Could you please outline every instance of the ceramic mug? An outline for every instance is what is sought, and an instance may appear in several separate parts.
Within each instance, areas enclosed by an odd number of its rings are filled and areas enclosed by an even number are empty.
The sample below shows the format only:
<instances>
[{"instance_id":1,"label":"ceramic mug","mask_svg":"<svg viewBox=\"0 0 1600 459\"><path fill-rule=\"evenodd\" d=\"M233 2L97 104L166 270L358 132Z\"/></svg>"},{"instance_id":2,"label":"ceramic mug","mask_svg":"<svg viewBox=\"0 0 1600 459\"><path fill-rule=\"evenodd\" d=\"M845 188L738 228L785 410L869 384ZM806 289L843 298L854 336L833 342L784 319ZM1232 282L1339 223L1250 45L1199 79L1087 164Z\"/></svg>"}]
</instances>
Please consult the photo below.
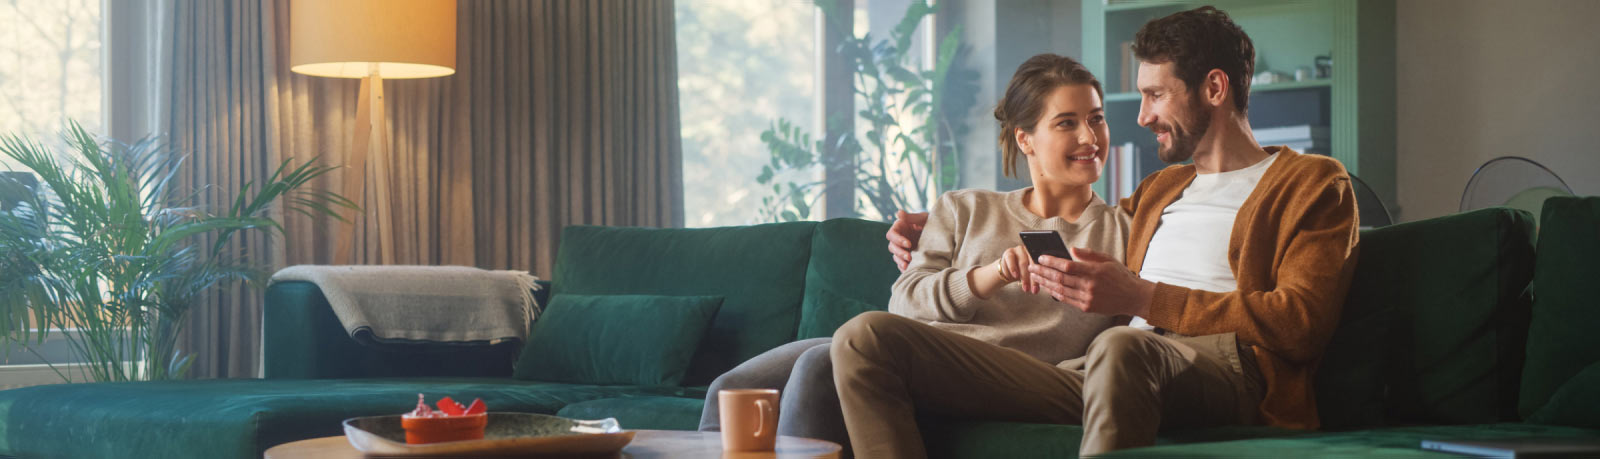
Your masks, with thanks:
<instances>
[{"instance_id":1,"label":"ceramic mug","mask_svg":"<svg viewBox=\"0 0 1600 459\"><path fill-rule=\"evenodd\" d=\"M719 390L718 396L721 433L724 451L738 452L773 451L777 436L779 391L768 389Z\"/></svg>"}]
</instances>

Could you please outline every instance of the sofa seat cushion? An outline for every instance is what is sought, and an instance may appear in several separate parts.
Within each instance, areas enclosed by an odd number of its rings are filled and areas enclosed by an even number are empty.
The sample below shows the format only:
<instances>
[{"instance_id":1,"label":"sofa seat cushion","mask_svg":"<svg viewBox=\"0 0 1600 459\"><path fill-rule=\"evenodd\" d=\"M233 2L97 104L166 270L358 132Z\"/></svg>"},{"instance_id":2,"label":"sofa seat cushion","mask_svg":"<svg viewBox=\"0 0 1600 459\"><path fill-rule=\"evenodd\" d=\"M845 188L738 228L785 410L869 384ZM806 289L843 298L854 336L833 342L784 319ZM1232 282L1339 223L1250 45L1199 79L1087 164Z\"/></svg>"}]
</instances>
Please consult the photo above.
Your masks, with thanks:
<instances>
[{"instance_id":1,"label":"sofa seat cushion","mask_svg":"<svg viewBox=\"0 0 1600 459\"><path fill-rule=\"evenodd\" d=\"M931 458L967 458L990 457L1025 458L1077 458L1083 432L1081 425L1071 425L964 420L928 417L918 420L927 450ZM1306 434L1302 431L1262 426L1229 426L1203 429L1176 429L1162 432L1157 440L1157 445L1223 441L1246 438L1280 437Z\"/></svg>"},{"instance_id":2,"label":"sofa seat cushion","mask_svg":"<svg viewBox=\"0 0 1600 459\"><path fill-rule=\"evenodd\" d=\"M421 378L413 379L281 380L215 380L44 385L0 392L0 455L47 458L123 457L178 458L259 458L267 448L289 441L342 434L341 420L354 417L405 413L415 407L417 393L425 393L432 399L447 395L459 400L482 398L491 410L554 414L564 405L581 401L637 394L674 394L681 389L626 386L601 386L530 382L501 378Z\"/></svg>"},{"instance_id":3,"label":"sofa seat cushion","mask_svg":"<svg viewBox=\"0 0 1600 459\"><path fill-rule=\"evenodd\" d=\"M570 404L562 408L556 415L576 419L591 419L616 418L621 426L626 429L676 430L697 430L704 405L704 396L694 397L641 395L627 397L592 400Z\"/></svg>"},{"instance_id":4,"label":"sofa seat cushion","mask_svg":"<svg viewBox=\"0 0 1600 459\"><path fill-rule=\"evenodd\" d=\"M1357 457L1368 458L1448 458L1461 457L1452 454L1421 450L1420 445L1423 440L1485 440L1524 437L1578 438L1600 438L1600 431L1568 427L1517 423L1498 423L1470 425L1405 427L1342 432L1316 433L1286 437L1249 439L1195 444L1163 445L1112 452L1104 457L1159 457L1218 458L1255 457L1333 458Z\"/></svg>"}]
</instances>

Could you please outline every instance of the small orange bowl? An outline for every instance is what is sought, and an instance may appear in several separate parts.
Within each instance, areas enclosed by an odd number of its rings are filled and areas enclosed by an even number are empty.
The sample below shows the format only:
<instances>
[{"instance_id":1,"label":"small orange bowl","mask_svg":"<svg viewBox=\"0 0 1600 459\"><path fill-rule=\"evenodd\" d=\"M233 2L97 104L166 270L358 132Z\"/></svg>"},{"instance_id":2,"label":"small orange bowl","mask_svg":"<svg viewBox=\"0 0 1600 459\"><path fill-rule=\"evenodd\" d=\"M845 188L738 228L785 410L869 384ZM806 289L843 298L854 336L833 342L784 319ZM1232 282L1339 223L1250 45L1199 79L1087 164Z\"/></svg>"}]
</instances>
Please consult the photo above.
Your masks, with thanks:
<instances>
[{"instance_id":1,"label":"small orange bowl","mask_svg":"<svg viewBox=\"0 0 1600 459\"><path fill-rule=\"evenodd\" d=\"M487 413L479 413L470 415L441 417L420 417L402 416L401 423L406 432L406 444L421 444L482 439L487 421Z\"/></svg>"}]
</instances>

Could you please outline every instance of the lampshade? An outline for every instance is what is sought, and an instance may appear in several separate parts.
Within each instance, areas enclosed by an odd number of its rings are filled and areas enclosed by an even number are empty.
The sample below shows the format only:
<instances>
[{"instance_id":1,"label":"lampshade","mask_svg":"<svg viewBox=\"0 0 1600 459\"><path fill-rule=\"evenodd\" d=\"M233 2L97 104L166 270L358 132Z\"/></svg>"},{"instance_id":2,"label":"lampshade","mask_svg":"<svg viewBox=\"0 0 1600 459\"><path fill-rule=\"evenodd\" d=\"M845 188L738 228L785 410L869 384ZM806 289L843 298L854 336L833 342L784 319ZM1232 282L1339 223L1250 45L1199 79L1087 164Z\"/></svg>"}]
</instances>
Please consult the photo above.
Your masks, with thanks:
<instances>
[{"instance_id":1,"label":"lampshade","mask_svg":"<svg viewBox=\"0 0 1600 459\"><path fill-rule=\"evenodd\" d=\"M292 72L323 77L359 78L369 76L369 64L377 63L378 76L385 79L426 78L453 74L455 66L456 0L293 0L291 4L290 63Z\"/></svg>"}]
</instances>

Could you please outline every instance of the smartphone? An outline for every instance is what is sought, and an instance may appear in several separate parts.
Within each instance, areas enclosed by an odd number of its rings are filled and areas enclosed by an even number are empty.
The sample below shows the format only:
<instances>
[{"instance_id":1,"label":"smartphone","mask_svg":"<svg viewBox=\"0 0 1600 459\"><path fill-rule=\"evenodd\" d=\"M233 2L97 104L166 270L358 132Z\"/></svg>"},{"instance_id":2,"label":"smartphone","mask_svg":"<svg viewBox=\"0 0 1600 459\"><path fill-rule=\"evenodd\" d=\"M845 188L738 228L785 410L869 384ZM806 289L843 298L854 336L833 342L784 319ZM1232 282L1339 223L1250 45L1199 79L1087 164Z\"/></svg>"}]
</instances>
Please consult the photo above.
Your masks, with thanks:
<instances>
[{"instance_id":1,"label":"smartphone","mask_svg":"<svg viewBox=\"0 0 1600 459\"><path fill-rule=\"evenodd\" d=\"M1062 237L1055 231L1049 230L1041 231L1021 231L1019 235L1033 262L1037 264L1040 256L1047 255L1068 260L1072 260L1070 253Z\"/></svg>"}]
</instances>

